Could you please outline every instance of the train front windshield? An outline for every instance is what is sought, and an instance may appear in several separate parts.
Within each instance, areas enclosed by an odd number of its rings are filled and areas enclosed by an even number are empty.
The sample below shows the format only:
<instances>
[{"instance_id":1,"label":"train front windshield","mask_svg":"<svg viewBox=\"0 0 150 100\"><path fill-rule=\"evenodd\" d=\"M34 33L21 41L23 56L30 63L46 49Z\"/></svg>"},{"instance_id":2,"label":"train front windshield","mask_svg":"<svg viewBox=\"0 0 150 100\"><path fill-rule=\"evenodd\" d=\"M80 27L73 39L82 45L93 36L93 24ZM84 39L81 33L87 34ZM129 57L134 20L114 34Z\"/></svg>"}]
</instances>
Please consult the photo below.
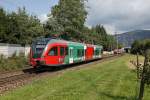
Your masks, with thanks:
<instances>
[{"instance_id":1,"label":"train front windshield","mask_svg":"<svg viewBox=\"0 0 150 100\"><path fill-rule=\"evenodd\" d=\"M40 58L41 57L46 46L49 40L50 39L39 39L41 40L37 40L32 43L32 48L31 46L32 50L33 58Z\"/></svg>"}]
</instances>

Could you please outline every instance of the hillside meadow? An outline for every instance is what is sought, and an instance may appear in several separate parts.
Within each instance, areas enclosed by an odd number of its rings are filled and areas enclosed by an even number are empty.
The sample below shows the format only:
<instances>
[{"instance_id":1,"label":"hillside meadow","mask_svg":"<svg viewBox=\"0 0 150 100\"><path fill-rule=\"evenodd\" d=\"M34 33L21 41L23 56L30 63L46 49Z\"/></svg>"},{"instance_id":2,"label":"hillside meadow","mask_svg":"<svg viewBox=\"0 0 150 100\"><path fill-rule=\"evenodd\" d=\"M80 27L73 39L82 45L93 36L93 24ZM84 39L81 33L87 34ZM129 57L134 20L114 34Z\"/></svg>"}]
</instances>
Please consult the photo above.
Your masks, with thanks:
<instances>
[{"instance_id":1,"label":"hillside meadow","mask_svg":"<svg viewBox=\"0 0 150 100\"><path fill-rule=\"evenodd\" d=\"M24 86L8 92L6 93L2 96L0 96L0 100L135 100L137 97L139 89L139 83L136 78L136 72L133 67L128 61L133 60L137 58L135 56L127 54L123 56L112 60L103 62L95 65L90 65L79 70L67 70L63 73L60 75L58 75L51 77L44 78L39 80L35 80L30 84ZM144 100L150 100L150 88L146 87L145 95L144 96Z\"/></svg>"}]
</instances>

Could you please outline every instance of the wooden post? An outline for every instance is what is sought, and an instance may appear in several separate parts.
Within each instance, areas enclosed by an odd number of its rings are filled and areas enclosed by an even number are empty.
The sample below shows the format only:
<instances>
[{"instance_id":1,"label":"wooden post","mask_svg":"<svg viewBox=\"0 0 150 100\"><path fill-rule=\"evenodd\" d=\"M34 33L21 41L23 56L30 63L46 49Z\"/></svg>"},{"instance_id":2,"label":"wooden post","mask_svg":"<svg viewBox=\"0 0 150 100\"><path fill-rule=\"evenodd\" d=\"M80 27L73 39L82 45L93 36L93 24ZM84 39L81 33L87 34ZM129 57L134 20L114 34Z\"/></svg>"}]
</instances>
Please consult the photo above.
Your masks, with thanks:
<instances>
[{"instance_id":1,"label":"wooden post","mask_svg":"<svg viewBox=\"0 0 150 100\"><path fill-rule=\"evenodd\" d=\"M144 93L145 81L143 77L142 77L140 85L140 90L138 100L142 100L143 98Z\"/></svg>"},{"instance_id":2,"label":"wooden post","mask_svg":"<svg viewBox=\"0 0 150 100\"><path fill-rule=\"evenodd\" d=\"M138 55L139 55L137 51L137 78L139 79L140 78L139 69L139 59Z\"/></svg>"},{"instance_id":3,"label":"wooden post","mask_svg":"<svg viewBox=\"0 0 150 100\"><path fill-rule=\"evenodd\" d=\"M143 100L144 91L145 87L145 80L146 68L145 68L147 65L149 60L147 59L149 59L148 56L148 51L146 49L145 54L145 58L144 62L143 71L141 77L140 90L138 100Z\"/></svg>"}]
</instances>

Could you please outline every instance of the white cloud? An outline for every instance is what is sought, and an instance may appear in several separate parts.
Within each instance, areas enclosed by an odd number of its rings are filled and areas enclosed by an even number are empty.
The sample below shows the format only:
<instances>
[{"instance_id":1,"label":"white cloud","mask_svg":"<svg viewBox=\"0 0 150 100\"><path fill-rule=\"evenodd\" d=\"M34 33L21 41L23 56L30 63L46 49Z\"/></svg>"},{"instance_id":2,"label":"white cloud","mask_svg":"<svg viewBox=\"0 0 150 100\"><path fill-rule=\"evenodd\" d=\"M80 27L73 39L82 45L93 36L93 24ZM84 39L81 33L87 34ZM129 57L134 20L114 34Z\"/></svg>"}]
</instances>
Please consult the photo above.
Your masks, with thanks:
<instances>
[{"instance_id":1,"label":"white cloud","mask_svg":"<svg viewBox=\"0 0 150 100\"><path fill-rule=\"evenodd\" d=\"M114 31L118 31L120 32L133 30L140 29L150 29L150 12L149 14L150 6L150 1L148 0L89 0L87 4L88 8L89 6L88 12L89 14L87 20L87 25L92 26L97 24L101 24L105 26L107 31L112 31L108 33L114 33Z\"/></svg>"},{"instance_id":2,"label":"white cloud","mask_svg":"<svg viewBox=\"0 0 150 100\"><path fill-rule=\"evenodd\" d=\"M37 17L40 19L41 23L43 23L47 21L48 19L48 18L47 14L42 14Z\"/></svg>"},{"instance_id":3,"label":"white cloud","mask_svg":"<svg viewBox=\"0 0 150 100\"><path fill-rule=\"evenodd\" d=\"M114 26L112 25L105 25L107 24L103 25L105 28L108 34L114 34L116 30Z\"/></svg>"}]
</instances>

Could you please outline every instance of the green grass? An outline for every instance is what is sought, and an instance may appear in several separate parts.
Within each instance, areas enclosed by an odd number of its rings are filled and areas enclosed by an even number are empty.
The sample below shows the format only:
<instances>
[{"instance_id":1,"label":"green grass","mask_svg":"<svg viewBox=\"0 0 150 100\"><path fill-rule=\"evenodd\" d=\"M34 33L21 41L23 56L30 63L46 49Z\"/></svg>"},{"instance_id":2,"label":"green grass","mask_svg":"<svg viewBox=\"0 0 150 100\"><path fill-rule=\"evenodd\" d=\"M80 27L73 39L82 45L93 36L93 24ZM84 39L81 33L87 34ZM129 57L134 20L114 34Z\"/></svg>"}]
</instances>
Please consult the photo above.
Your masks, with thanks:
<instances>
[{"instance_id":1,"label":"green grass","mask_svg":"<svg viewBox=\"0 0 150 100\"><path fill-rule=\"evenodd\" d=\"M62 74L51 77L33 81L31 84L25 86L9 92L4 95L0 97L0 100L135 100L138 93L138 88L139 84L136 80L136 72L133 70L129 69L127 62L131 59L136 58L133 56L127 55L123 56L123 57L101 63L78 70L68 70L66 71ZM150 100L150 90L147 86L144 98L145 96L144 100Z\"/></svg>"}]
</instances>

